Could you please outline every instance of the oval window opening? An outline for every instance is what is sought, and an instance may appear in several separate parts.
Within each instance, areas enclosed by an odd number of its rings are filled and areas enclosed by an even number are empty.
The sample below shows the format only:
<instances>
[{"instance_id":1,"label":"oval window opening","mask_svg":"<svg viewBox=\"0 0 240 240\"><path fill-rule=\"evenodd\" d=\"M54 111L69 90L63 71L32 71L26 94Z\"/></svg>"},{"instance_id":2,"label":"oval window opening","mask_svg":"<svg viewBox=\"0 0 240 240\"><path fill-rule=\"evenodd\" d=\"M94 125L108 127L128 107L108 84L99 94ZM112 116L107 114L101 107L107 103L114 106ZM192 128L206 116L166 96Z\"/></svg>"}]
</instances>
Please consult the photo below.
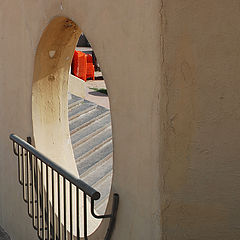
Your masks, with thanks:
<instances>
[{"instance_id":1,"label":"oval window opening","mask_svg":"<svg viewBox=\"0 0 240 240\"><path fill-rule=\"evenodd\" d=\"M96 214L101 215L105 213L108 202L111 187L112 177L113 152L111 119L108 95L106 87L99 64L94 52L79 27L72 21L64 17L56 17L49 24L43 33L38 46L35 59L34 72L34 77L32 87L32 111L33 131L35 147L55 162L100 192L101 197L95 204L95 210ZM87 209L89 222L87 235L90 235L97 229L101 222L101 220L91 217L90 209ZM49 197L49 207L52 203L52 197L58 195L57 190L57 181L54 181L55 190ZM54 209L54 216L58 219L58 209L62 208L63 200L60 205ZM69 232L70 227L69 220L70 216L67 214L67 223L66 227ZM76 205L76 195L72 194L72 204ZM63 190L62 183L59 184L60 193L63 194ZM76 237L76 223L74 223L73 233ZM73 209L73 218L76 219L76 209ZM64 223L62 214L59 222ZM82 237L83 231L83 225L80 228ZM70 185L66 185L68 194ZM55 178L58 176L53 175L52 179ZM66 209L69 211L69 205Z\"/></svg>"},{"instance_id":2,"label":"oval window opening","mask_svg":"<svg viewBox=\"0 0 240 240\"><path fill-rule=\"evenodd\" d=\"M95 203L95 211L102 216L105 212L110 192L112 179L113 150L112 139L112 131L109 98L104 78L97 58L89 42L84 34L82 32L75 49L70 71L69 76L68 110L69 122L69 127L73 151L76 164L80 179L100 192L101 198Z\"/></svg>"}]
</instances>

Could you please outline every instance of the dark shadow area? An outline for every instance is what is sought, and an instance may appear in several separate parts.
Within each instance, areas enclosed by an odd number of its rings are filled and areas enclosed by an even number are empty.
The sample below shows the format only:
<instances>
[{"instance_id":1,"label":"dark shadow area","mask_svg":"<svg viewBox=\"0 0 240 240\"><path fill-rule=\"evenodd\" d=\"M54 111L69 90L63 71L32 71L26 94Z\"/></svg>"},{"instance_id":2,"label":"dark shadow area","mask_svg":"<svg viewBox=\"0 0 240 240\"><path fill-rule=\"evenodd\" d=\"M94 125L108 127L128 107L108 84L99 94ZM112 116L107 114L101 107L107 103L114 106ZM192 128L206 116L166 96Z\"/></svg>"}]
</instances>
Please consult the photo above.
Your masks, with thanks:
<instances>
[{"instance_id":1,"label":"dark shadow area","mask_svg":"<svg viewBox=\"0 0 240 240\"><path fill-rule=\"evenodd\" d=\"M0 225L0 240L11 240L9 236Z\"/></svg>"},{"instance_id":2,"label":"dark shadow area","mask_svg":"<svg viewBox=\"0 0 240 240\"><path fill-rule=\"evenodd\" d=\"M95 91L93 92L89 92L89 94L97 96L101 96L102 95L94 94L95 93L100 93L104 95L104 96L108 96L108 94L107 89L103 88L97 89L99 88L91 88L90 89Z\"/></svg>"}]
</instances>

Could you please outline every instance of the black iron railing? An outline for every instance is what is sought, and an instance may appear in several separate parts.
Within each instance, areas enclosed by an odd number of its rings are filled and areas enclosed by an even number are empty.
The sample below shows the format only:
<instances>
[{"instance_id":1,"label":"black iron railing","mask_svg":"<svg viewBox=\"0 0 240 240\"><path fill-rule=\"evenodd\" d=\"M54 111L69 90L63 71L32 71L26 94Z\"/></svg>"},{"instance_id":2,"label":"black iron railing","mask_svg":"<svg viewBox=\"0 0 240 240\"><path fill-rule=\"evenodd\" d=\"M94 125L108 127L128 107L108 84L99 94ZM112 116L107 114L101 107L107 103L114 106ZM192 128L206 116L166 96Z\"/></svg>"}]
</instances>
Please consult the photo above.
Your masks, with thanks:
<instances>
[{"instance_id":1,"label":"black iron railing","mask_svg":"<svg viewBox=\"0 0 240 240\"><path fill-rule=\"evenodd\" d=\"M69 240L75 239L80 240L81 236L86 240L88 239L88 199L90 199L90 211L92 216L97 219L109 218L109 226L104 240L110 240L115 223L119 199L118 193L113 195L113 200L112 213L107 215L97 215L94 211L94 202L100 198L100 193L93 188L74 176L42 154L31 145L31 138L28 138L28 143L12 133L9 138L13 141L13 151L18 157L18 178L20 183L23 187L23 199L28 205L28 213L32 220L33 227L37 230L38 237L42 240Z\"/></svg>"}]
</instances>

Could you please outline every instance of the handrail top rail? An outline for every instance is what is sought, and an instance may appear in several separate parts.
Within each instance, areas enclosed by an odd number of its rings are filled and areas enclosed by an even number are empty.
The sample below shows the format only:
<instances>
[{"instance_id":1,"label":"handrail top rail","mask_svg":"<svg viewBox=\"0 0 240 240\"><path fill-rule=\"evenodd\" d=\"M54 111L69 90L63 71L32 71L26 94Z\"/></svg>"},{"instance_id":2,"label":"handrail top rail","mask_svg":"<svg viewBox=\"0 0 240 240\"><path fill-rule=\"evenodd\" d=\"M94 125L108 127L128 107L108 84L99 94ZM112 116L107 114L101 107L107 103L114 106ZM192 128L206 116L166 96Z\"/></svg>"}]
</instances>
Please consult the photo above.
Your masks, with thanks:
<instances>
[{"instance_id":1,"label":"handrail top rail","mask_svg":"<svg viewBox=\"0 0 240 240\"><path fill-rule=\"evenodd\" d=\"M98 200L100 197L100 193L90 186L70 173L64 169L59 165L51 160L40 152L30 144L16 135L14 134L10 134L9 138L14 142L15 142L30 152L39 159L54 170L55 171L60 174L71 183L72 183L81 190L94 200Z\"/></svg>"}]
</instances>

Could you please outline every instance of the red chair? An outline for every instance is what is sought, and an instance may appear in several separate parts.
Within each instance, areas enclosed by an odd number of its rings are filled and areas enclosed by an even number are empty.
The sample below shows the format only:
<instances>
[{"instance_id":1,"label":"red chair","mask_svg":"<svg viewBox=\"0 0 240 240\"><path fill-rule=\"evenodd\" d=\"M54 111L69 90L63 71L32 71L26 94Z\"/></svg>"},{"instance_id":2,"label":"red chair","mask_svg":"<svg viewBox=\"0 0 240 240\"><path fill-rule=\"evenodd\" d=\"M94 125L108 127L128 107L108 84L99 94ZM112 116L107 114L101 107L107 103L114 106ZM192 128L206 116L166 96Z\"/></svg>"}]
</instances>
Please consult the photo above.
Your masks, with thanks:
<instances>
[{"instance_id":1,"label":"red chair","mask_svg":"<svg viewBox=\"0 0 240 240\"><path fill-rule=\"evenodd\" d=\"M95 79L94 74L95 70L94 69L94 65L91 63L87 63L87 73L86 78L91 78L93 81Z\"/></svg>"},{"instance_id":2,"label":"red chair","mask_svg":"<svg viewBox=\"0 0 240 240\"><path fill-rule=\"evenodd\" d=\"M87 54L87 79L90 78L94 80L95 79L94 74L95 71L93 63L93 59L91 55Z\"/></svg>"},{"instance_id":3,"label":"red chair","mask_svg":"<svg viewBox=\"0 0 240 240\"><path fill-rule=\"evenodd\" d=\"M85 81L86 81L87 67L87 58L85 54L79 51L75 51L74 54L72 64L72 69L73 75L82 79Z\"/></svg>"},{"instance_id":4,"label":"red chair","mask_svg":"<svg viewBox=\"0 0 240 240\"><path fill-rule=\"evenodd\" d=\"M93 59L91 55L87 54L87 63L93 63Z\"/></svg>"},{"instance_id":5,"label":"red chair","mask_svg":"<svg viewBox=\"0 0 240 240\"><path fill-rule=\"evenodd\" d=\"M92 62L92 57L91 55L87 55L80 51L75 51L74 54L72 62L72 74L84 80L85 81L88 79L86 78L90 78L94 79L94 66Z\"/></svg>"}]
</instances>

